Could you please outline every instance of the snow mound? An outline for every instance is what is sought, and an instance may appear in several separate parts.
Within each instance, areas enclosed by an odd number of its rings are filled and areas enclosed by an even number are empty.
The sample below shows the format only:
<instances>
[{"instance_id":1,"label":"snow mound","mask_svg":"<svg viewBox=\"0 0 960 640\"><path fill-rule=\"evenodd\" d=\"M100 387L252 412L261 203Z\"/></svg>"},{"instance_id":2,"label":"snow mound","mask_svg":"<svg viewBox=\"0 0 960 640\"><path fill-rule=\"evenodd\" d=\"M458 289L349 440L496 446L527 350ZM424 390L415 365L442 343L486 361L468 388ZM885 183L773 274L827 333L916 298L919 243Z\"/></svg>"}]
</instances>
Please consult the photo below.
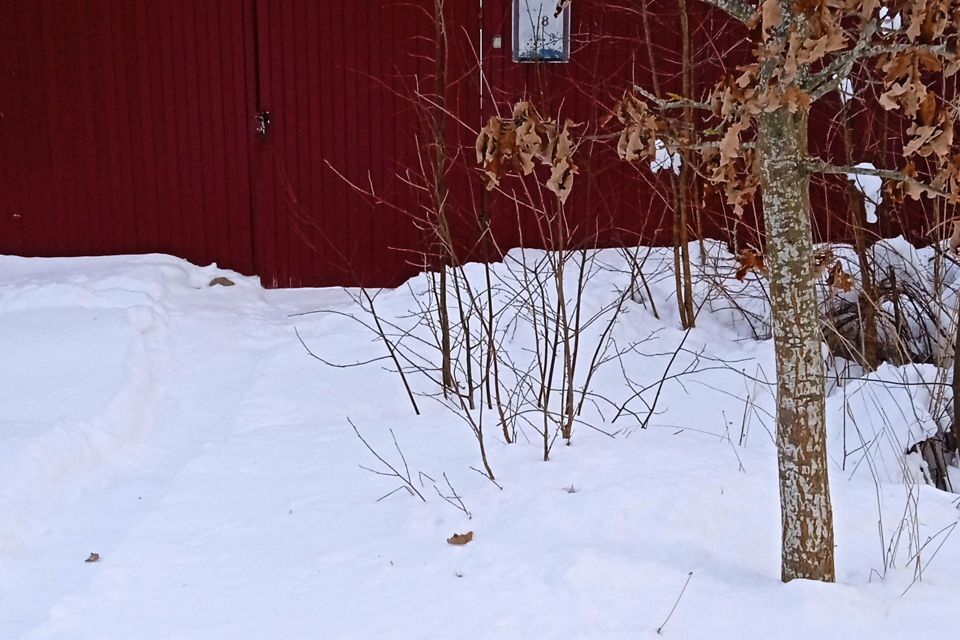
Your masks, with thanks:
<instances>
[{"instance_id":1,"label":"snow mound","mask_svg":"<svg viewBox=\"0 0 960 640\"><path fill-rule=\"evenodd\" d=\"M160 255L42 260L0 257L6 278L0 287L0 514L0 639L246 638L653 638L677 602L662 635L686 638L906 637L943 634L952 628L947 612L960 595L956 497L918 484L903 447L935 427L924 385L937 377L935 366L889 367L831 384L828 430L840 584L779 583L779 503L773 431L773 359L761 279L732 280L737 265L717 244L689 248L704 271L694 293L703 306L695 331L680 330L669 250L588 252L591 267L583 300L584 354L609 334L618 356L596 370L570 446L557 443L547 464L532 425L519 429L517 444L506 444L489 417L486 444L496 483L479 473L475 437L424 376L409 371L421 414L415 416L402 383L348 290L263 291L254 279ZM518 371L536 365L537 336L510 301L524 285L523 269L551 257L542 251L515 250L490 270L498 303L515 315L503 315L503 350ZM433 281L425 274L392 291L371 292L384 321L431 357L429 335L414 324ZM349 416L371 448L409 476L424 501L377 472L385 470L346 423ZM466 265L464 282L479 291L489 275L483 265ZM646 284L626 292L635 257L642 259ZM926 254L906 252L901 269L925 264ZM606 329L614 303L627 292L622 314ZM454 547L446 539L473 530L473 542ZM208 286L219 275L236 282L234 287Z\"/></svg>"}]
</instances>

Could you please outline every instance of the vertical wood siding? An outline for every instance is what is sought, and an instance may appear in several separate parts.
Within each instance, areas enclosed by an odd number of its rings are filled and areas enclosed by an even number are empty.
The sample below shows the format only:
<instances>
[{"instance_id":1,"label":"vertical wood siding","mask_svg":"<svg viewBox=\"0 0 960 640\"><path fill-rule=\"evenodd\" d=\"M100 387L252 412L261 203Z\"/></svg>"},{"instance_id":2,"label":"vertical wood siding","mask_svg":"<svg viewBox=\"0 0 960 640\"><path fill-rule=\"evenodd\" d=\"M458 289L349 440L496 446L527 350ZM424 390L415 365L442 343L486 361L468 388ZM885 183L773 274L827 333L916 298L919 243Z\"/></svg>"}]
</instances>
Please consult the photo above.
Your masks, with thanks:
<instances>
[{"instance_id":1,"label":"vertical wood siding","mask_svg":"<svg viewBox=\"0 0 960 640\"><path fill-rule=\"evenodd\" d=\"M173 253L202 264L214 261L248 272L254 272L249 205L249 161L247 138L250 126L245 101L246 90L244 25L249 13L246 1L188 0L32 0L4 12L0 65L0 162L4 162L0 186L0 252L40 256L154 252Z\"/></svg>"},{"instance_id":2,"label":"vertical wood siding","mask_svg":"<svg viewBox=\"0 0 960 640\"><path fill-rule=\"evenodd\" d=\"M436 239L424 227L433 205L420 177L429 167L432 142L423 107L436 100L433 0L33 0L11 3L0 22L0 252L39 256L163 252L260 275L266 286L331 285L394 285L437 260ZM653 61L648 54L641 17L630 3L577 0L572 9L572 61L564 64L518 64L511 61L511 0L484 0L482 17L478 0L446 0L449 85L445 93L450 218L457 260L496 259L510 246L544 244L536 218L519 211L509 194L521 195L519 180L504 180L504 193L485 194L473 161L473 139L486 117L508 114L515 100L530 97L544 114L588 124L577 131L590 136L577 151L581 172L566 208L576 244L587 246L671 241L670 190L664 177L626 166L616 158L610 127L596 127L631 83L651 87L655 72L663 91L681 92L680 29L677 0L652 0ZM733 73L748 54L742 29L700 3L689 0L697 93L702 93L724 73ZM879 165L890 166L903 123L856 100L850 115L859 148ZM844 239L849 235L842 179L815 181L812 195L819 238ZM756 243L756 211L738 220L715 197L703 211L703 230L714 237ZM887 235L906 229L924 241L929 202L886 211L876 232ZM813 114L813 148L829 155L843 154L832 111L824 107ZM254 134L254 116L269 109L272 123L266 138ZM492 237L483 235L485 215L491 218ZM491 46L498 34L504 46Z\"/></svg>"}]
</instances>

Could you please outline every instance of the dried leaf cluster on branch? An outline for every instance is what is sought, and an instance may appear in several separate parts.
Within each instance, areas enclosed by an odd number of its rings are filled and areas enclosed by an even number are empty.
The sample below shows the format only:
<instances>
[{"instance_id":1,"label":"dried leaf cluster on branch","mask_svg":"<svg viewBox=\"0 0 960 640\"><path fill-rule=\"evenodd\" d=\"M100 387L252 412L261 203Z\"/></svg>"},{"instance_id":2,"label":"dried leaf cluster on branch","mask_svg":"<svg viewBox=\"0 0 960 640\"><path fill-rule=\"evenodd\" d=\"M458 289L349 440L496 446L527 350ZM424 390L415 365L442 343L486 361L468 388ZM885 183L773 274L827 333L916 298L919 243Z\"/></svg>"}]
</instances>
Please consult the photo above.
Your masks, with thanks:
<instances>
[{"instance_id":1,"label":"dried leaf cluster on branch","mask_svg":"<svg viewBox=\"0 0 960 640\"><path fill-rule=\"evenodd\" d=\"M671 153L682 148L700 152L701 172L724 193L727 202L738 214L754 200L759 184L754 129L758 115L784 109L792 113L808 113L813 103L853 78L859 87L879 85L878 103L884 110L901 112L908 122L900 167L873 170L858 168L858 173L883 177L892 204L910 198L945 196L952 205L960 202L960 155L954 147L954 125L959 113L953 97L939 94L937 89L960 68L956 47L960 28L960 0L796 0L765 0L758 4L734 0L704 0L746 23L754 43L753 60L719 82L707 97L675 96L666 101L636 87L612 108L622 127L618 151L621 158L632 163L653 160L658 139ZM694 139L678 124L677 109L697 108L708 114ZM842 173L851 167L836 166L812 157L807 172ZM925 159L923 171L918 170L918 159Z\"/></svg>"},{"instance_id":2,"label":"dried leaf cluster on branch","mask_svg":"<svg viewBox=\"0 0 960 640\"><path fill-rule=\"evenodd\" d=\"M814 253L813 264L814 271L818 278L826 277L826 284L831 292L847 292L855 289L856 283L852 275L845 271L841 262L829 247L823 247ZM735 276L737 280L743 281L748 273L755 273L765 278L769 276L764 255L753 248L744 248L735 256L738 266Z\"/></svg>"},{"instance_id":3,"label":"dried leaf cluster on branch","mask_svg":"<svg viewBox=\"0 0 960 640\"><path fill-rule=\"evenodd\" d=\"M617 151L620 158L628 162L634 162L653 159L656 155L658 141L666 137L670 144L666 150L672 154L677 152L678 144L672 140L673 136L666 136L668 123L653 112L646 103L632 95L628 94L614 106L613 114L623 126L617 146Z\"/></svg>"},{"instance_id":4,"label":"dried leaf cluster on branch","mask_svg":"<svg viewBox=\"0 0 960 640\"><path fill-rule=\"evenodd\" d=\"M568 118L561 129L555 120L542 118L528 101L516 103L512 119L492 117L480 132L476 141L477 160L487 177L487 190L493 190L498 186L501 178L511 172L526 176L534 172L535 160L551 168L550 176L545 185L563 204L569 196L578 167L573 160L575 145L571 136L571 129L577 126Z\"/></svg>"}]
</instances>

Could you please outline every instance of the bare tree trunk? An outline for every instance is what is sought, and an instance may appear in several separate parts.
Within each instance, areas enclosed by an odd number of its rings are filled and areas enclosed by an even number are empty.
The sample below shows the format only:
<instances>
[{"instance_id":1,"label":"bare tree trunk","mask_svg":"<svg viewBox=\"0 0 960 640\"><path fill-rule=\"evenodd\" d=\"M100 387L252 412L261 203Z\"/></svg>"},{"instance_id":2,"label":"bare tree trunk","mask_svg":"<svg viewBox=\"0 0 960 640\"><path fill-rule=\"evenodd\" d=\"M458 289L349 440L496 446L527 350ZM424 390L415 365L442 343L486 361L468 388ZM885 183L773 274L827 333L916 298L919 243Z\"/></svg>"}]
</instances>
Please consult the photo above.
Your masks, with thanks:
<instances>
[{"instance_id":1,"label":"bare tree trunk","mask_svg":"<svg viewBox=\"0 0 960 640\"><path fill-rule=\"evenodd\" d=\"M770 280L770 290L777 373L777 442L782 525L782 581L804 578L833 582L835 578L833 521L829 490L825 435L824 376L814 272L808 173L806 169L808 119L805 113L792 114L782 109L758 116L758 145Z\"/></svg>"}]
</instances>

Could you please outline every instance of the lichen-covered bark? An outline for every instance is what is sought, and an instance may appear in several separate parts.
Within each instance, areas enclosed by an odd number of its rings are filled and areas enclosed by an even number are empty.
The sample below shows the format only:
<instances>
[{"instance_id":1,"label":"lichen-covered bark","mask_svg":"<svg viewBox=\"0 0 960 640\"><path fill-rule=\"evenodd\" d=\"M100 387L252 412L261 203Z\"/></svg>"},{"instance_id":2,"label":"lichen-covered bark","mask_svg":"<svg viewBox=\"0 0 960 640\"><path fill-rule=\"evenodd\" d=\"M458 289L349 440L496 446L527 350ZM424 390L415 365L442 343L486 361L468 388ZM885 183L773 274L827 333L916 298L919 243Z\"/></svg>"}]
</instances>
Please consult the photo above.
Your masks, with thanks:
<instances>
[{"instance_id":1,"label":"lichen-covered bark","mask_svg":"<svg viewBox=\"0 0 960 640\"><path fill-rule=\"evenodd\" d=\"M824 404L824 371L814 279L809 180L805 165L807 150L807 117L781 109L758 117L758 143L777 370L777 441L782 523L782 578L785 582L797 578L831 581L835 579L833 526L827 469Z\"/></svg>"}]
</instances>

